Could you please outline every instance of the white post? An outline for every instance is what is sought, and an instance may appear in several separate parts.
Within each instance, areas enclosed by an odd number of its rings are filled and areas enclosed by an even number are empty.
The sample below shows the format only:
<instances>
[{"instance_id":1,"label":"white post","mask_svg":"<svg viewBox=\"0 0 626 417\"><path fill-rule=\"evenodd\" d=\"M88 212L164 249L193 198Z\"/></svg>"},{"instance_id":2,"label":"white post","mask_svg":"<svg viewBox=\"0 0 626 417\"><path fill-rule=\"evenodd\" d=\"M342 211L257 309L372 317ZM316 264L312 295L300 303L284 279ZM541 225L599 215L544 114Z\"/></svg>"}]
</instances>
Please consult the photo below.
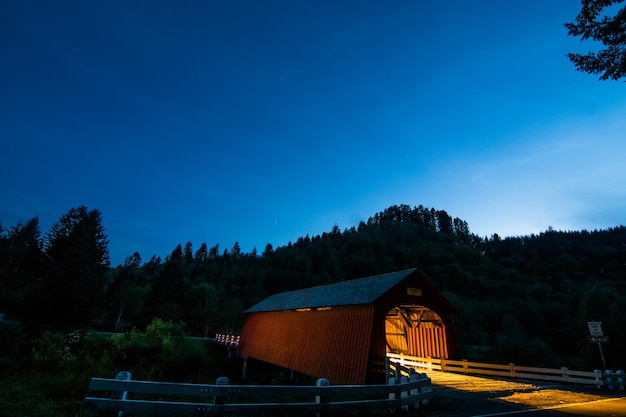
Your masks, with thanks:
<instances>
[{"instance_id":1,"label":"white post","mask_svg":"<svg viewBox=\"0 0 626 417\"><path fill-rule=\"evenodd\" d=\"M319 378L316 382L316 386L319 387L326 387L330 386L329 380L325 378ZM325 396L320 395L316 396L316 403L318 403L318 404L327 402L327 397Z\"/></svg>"},{"instance_id":2,"label":"white post","mask_svg":"<svg viewBox=\"0 0 626 417\"><path fill-rule=\"evenodd\" d=\"M125 371L121 371L116 375L115 379L123 381L127 381L131 380L131 372ZM127 391L124 391L120 393L114 393L112 396L117 399L126 400L127 396ZM118 417L122 417L123 413L122 411L118 411Z\"/></svg>"},{"instance_id":3,"label":"white post","mask_svg":"<svg viewBox=\"0 0 626 417\"><path fill-rule=\"evenodd\" d=\"M624 379L623 374L624 376L624 371L619 371L615 372L617 375L617 386L620 391L624 391Z\"/></svg>"},{"instance_id":4,"label":"white post","mask_svg":"<svg viewBox=\"0 0 626 417\"><path fill-rule=\"evenodd\" d=\"M316 382L316 386L319 387L326 387L330 386L328 379L324 378L319 378ZM317 395L316 398L316 404L323 404L328 403L328 397L323 395ZM318 417L320 416L320 413L316 413Z\"/></svg>"},{"instance_id":5,"label":"white post","mask_svg":"<svg viewBox=\"0 0 626 417\"><path fill-rule=\"evenodd\" d=\"M410 391L411 396L416 396L420 394L421 393L427 393L431 391L431 389L427 386L425 386L420 389L421 388L415 388ZM411 382L415 382L424 377L425 375L426 374L422 374L424 375L417 373L411 375L410 380ZM420 406L420 403L424 405L427 405L429 400L425 399L421 401L415 401L414 404L416 408Z\"/></svg>"},{"instance_id":6,"label":"white post","mask_svg":"<svg viewBox=\"0 0 626 417\"><path fill-rule=\"evenodd\" d=\"M408 398L409 396L409 391L401 388L400 397L401 399ZM400 382L401 387L409 382L409 378L405 376L402 376L401 379L401 384ZM408 411L408 405L407 406L403 406L400 408L404 411Z\"/></svg>"},{"instance_id":7,"label":"white post","mask_svg":"<svg viewBox=\"0 0 626 417\"><path fill-rule=\"evenodd\" d=\"M218 377L216 381L216 385L220 386L224 386L229 384L229 380L228 377ZM217 405L221 404L225 404L225 396L221 395L216 395L214 398L214 404Z\"/></svg>"},{"instance_id":8,"label":"white post","mask_svg":"<svg viewBox=\"0 0 626 417\"><path fill-rule=\"evenodd\" d=\"M396 377L389 378L388 385L394 386L400 384L400 379ZM392 400L398 399L397 392L394 390L389 392L389 399ZM395 413L396 410L397 409L393 408L389 410L391 413Z\"/></svg>"},{"instance_id":9,"label":"white post","mask_svg":"<svg viewBox=\"0 0 626 417\"><path fill-rule=\"evenodd\" d=\"M601 370L596 369L592 372L594 372L594 374L596 385L597 388L601 388L603 384L603 375Z\"/></svg>"}]
</instances>

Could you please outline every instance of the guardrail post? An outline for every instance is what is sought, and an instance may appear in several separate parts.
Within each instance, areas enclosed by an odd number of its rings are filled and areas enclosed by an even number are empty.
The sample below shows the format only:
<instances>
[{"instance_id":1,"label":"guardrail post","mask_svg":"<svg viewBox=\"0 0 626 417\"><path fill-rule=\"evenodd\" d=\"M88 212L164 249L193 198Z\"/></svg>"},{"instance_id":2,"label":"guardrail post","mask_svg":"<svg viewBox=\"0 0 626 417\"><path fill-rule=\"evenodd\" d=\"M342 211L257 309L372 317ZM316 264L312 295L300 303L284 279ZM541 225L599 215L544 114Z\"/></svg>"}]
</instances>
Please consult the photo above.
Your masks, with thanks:
<instances>
[{"instance_id":1,"label":"guardrail post","mask_svg":"<svg viewBox=\"0 0 626 417\"><path fill-rule=\"evenodd\" d=\"M612 390L613 389L612 378L612 371L610 370L605 370L605 377L608 389Z\"/></svg>"},{"instance_id":2,"label":"guardrail post","mask_svg":"<svg viewBox=\"0 0 626 417\"><path fill-rule=\"evenodd\" d=\"M395 377L399 382L399 378L401 377L401 365L397 362L392 362L392 364L391 366L393 370L392 373L393 377Z\"/></svg>"},{"instance_id":3,"label":"guardrail post","mask_svg":"<svg viewBox=\"0 0 626 417\"><path fill-rule=\"evenodd\" d=\"M431 388L427 385L425 386L416 388L411 391L411 395L418 395L422 393L426 393L431 392ZM427 377L427 375L425 374L413 373L410 378L411 382L414 382ZM414 403L415 407L419 407L421 405L419 404L426 405L430 402L427 398L420 401L419 400Z\"/></svg>"},{"instance_id":4,"label":"guardrail post","mask_svg":"<svg viewBox=\"0 0 626 417\"><path fill-rule=\"evenodd\" d=\"M226 400L226 397L222 395L215 395L213 403L216 405L225 404ZM220 386L224 386L229 384L229 379L226 377L218 377L216 381L216 385Z\"/></svg>"},{"instance_id":5,"label":"guardrail post","mask_svg":"<svg viewBox=\"0 0 626 417\"><path fill-rule=\"evenodd\" d=\"M127 381L131 380L131 376L132 376L131 372L125 371L121 371L116 375L115 379L123 381ZM111 397L114 399L120 399L124 401L127 397L127 391L122 391L124 392L116 392L112 393ZM123 413L122 411L118 411L118 417L122 417Z\"/></svg>"},{"instance_id":6,"label":"guardrail post","mask_svg":"<svg viewBox=\"0 0 626 417\"><path fill-rule=\"evenodd\" d=\"M421 376L420 374L416 373L412 373L410 376L410 382L416 382ZM417 396L420 392L419 388L414 388L410 390L409 394L412 396ZM414 408L419 408L420 404L420 402L416 400L413 404Z\"/></svg>"},{"instance_id":7,"label":"guardrail post","mask_svg":"<svg viewBox=\"0 0 626 417\"><path fill-rule=\"evenodd\" d=\"M319 378L316 382L316 386L319 387L326 387L330 386L330 382L325 378ZM328 397L326 396L321 395L317 395L315 399L316 404L323 404L328 403ZM317 416L320 417L321 413L317 413Z\"/></svg>"},{"instance_id":8,"label":"guardrail post","mask_svg":"<svg viewBox=\"0 0 626 417\"><path fill-rule=\"evenodd\" d=\"M562 377L564 382L568 382L569 380L569 375L568 368L566 367L561 367Z\"/></svg>"},{"instance_id":9,"label":"guardrail post","mask_svg":"<svg viewBox=\"0 0 626 417\"><path fill-rule=\"evenodd\" d=\"M513 363L509 363L509 371L512 377L516 377L516 371L515 364Z\"/></svg>"},{"instance_id":10,"label":"guardrail post","mask_svg":"<svg viewBox=\"0 0 626 417\"><path fill-rule=\"evenodd\" d=\"M400 388L399 386L400 382L400 378L394 377L388 379L388 385L394 386L398 386L398 390L394 389L389 391L389 398L390 400L394 400L399 399L399 392L398 392ZM395 407L388 410L392 413L395 413L396 409Z\"/></svg>"},{"instance_id":11,"label":"guardrail post","mask_svg":"<svg viewBox=\"0 0 626 417\"><path fill-rule=\"evenodd\" d=\"M617 386L620 391L624 391L624 377L621 375L624 375L624 371L617 371L615 372L617 375Z\"/></svg>"},{"instance_id":12,"label":"guardrail post","mask_svg":"<svg viewBox=\"0 0 626 417\"><path fill-rule=\"evenodd\" d=\"M602 387L603 383L603 375L601 370L596 369L593 371L596 384L596 386L598 389Z\"/></svg>"},{"instance_id":13,"label":"guardrail post","mask_svg":"<svg viewBox=\"0 0 626 417\"><path fill-rule=\"evenodd\" d=\"M464 359L462 360L463 364L463 370L465 374L467 374L469 370L468 361L467 359Z\"/></svg>"},{"instance_id":14,"label":"guardrail post","mask_svg":"<svg viewBox=\"0 0 626 417\"><path fill-rule=\"evenodd\" d=\"M400 398L403 399L409 397L409 391L406 390L402 388L405 383L406 385L409 381L409 378L405 376L402 376L400 380L401 391L400 392ZM405 405L401 406L401 411L408 411L409 409L408 405L404 406Z\"/></svg>"}]
</instances>

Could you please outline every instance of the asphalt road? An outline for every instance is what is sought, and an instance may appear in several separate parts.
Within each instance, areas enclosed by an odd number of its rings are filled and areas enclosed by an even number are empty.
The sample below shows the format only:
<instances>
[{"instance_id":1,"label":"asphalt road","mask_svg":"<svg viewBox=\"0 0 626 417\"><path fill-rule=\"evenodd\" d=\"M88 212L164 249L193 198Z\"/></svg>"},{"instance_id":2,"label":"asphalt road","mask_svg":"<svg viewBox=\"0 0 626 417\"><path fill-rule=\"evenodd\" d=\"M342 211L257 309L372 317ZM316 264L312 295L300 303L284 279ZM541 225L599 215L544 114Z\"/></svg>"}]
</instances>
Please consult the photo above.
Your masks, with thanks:
<instances>
[{"instance_id":1,"label":"asphalt road","mask_svg":"<svg viewBox=\"0 0 626 417\"><path fill-rule=\"evenodd\" d=\"M420 410L426 417L473 417L518 416L541 417L545 416L558 417L579 416L602 417L626 417L626 393L622 391L601 390L596 388L534 381L514 381L444 373L431 373L434 396L429 405Z\"/></svg>"},{"instance_id":2,"label":"asphalt road","mask_svg":"<svg viewBox=\"0 0 626 417\"><path fill-rule=\"evenodd\" d=\"M570 405L559 408L544 410L531 410L521 413L516 413L520 415L532 413L533 417L540 416L544 417L546 416L557 417L578 416L601 417L626 417L626 398L613 398L586 403L582 404Z\"/></svg>"}]
</instances>

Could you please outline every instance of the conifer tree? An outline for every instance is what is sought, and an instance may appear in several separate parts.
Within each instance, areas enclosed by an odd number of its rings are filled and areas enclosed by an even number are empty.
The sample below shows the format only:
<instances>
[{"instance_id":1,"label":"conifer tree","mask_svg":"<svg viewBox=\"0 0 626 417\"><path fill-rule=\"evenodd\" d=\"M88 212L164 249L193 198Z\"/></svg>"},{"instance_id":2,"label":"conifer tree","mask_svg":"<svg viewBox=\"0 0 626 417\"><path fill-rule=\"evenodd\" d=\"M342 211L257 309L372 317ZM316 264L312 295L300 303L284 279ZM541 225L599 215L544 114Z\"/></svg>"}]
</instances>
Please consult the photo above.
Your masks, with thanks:
<instances>
[{"instance_id":1,"label":"conifer tree","mask_svg":"<svg viewBox=\"0 0 626 417\"><path fill-rule=\"evenodd\" d=\"M109 268L108 240L102 222L102 213L97 209L89 210L84 205L71 209L54 224L46 236L45 251L48 263L47 273L45 277L45 293L42 307L46 310L42 319L55 326L65 328L89 324L101 308L103 300L105 275Z\"/></svg>"}]
</instances>

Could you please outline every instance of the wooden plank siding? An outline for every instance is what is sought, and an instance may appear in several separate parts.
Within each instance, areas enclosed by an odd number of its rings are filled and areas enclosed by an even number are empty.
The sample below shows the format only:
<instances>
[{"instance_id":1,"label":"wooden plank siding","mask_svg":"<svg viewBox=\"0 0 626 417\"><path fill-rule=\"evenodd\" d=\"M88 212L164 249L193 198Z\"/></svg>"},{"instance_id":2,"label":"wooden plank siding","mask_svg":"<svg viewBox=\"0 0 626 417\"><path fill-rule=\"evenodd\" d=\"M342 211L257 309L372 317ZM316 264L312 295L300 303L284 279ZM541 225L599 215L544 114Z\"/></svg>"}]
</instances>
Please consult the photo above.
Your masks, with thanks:
<instances>
[{"instance_id":1,"label":"wooden plank siding","mask_svg":"<svg viewBox=\"0 0 626 417\"><path fill-rule=\"evenodd\" d=\"M448 358L448 351L445 330L442 328L421 328L399 329L392 320L386 320L386 331L387 351L393 353L400 353L413 356L439 358Z\"/></svg>"},{"instance_id":2,"label":"wooden plank siding","mask_svg":"<svg viewBox=\"0 0 626 417\"><path fill-rule=\"evenodd\" d=\"M448 351L445 332L443 328L412 328L408 333L408 348L406 352L407 355L423 357L442 358L448 358Z\"/></svg>"},{"instance_id":3,"label":"wooden plank siding","mask_svg":"<svg viewBox=\"0 0 626 417\"><path fill-rule=\"evenodd\" d=\"M238 354L244 358L250 356L254 358L312 376L326 378L333 384L356 384L365 380L374 310L372 305L350 305L319 309L313 308L300 311L294 310L275 312L266 312L248 313L241 338Z\"/></svg>"}]
</instances>

